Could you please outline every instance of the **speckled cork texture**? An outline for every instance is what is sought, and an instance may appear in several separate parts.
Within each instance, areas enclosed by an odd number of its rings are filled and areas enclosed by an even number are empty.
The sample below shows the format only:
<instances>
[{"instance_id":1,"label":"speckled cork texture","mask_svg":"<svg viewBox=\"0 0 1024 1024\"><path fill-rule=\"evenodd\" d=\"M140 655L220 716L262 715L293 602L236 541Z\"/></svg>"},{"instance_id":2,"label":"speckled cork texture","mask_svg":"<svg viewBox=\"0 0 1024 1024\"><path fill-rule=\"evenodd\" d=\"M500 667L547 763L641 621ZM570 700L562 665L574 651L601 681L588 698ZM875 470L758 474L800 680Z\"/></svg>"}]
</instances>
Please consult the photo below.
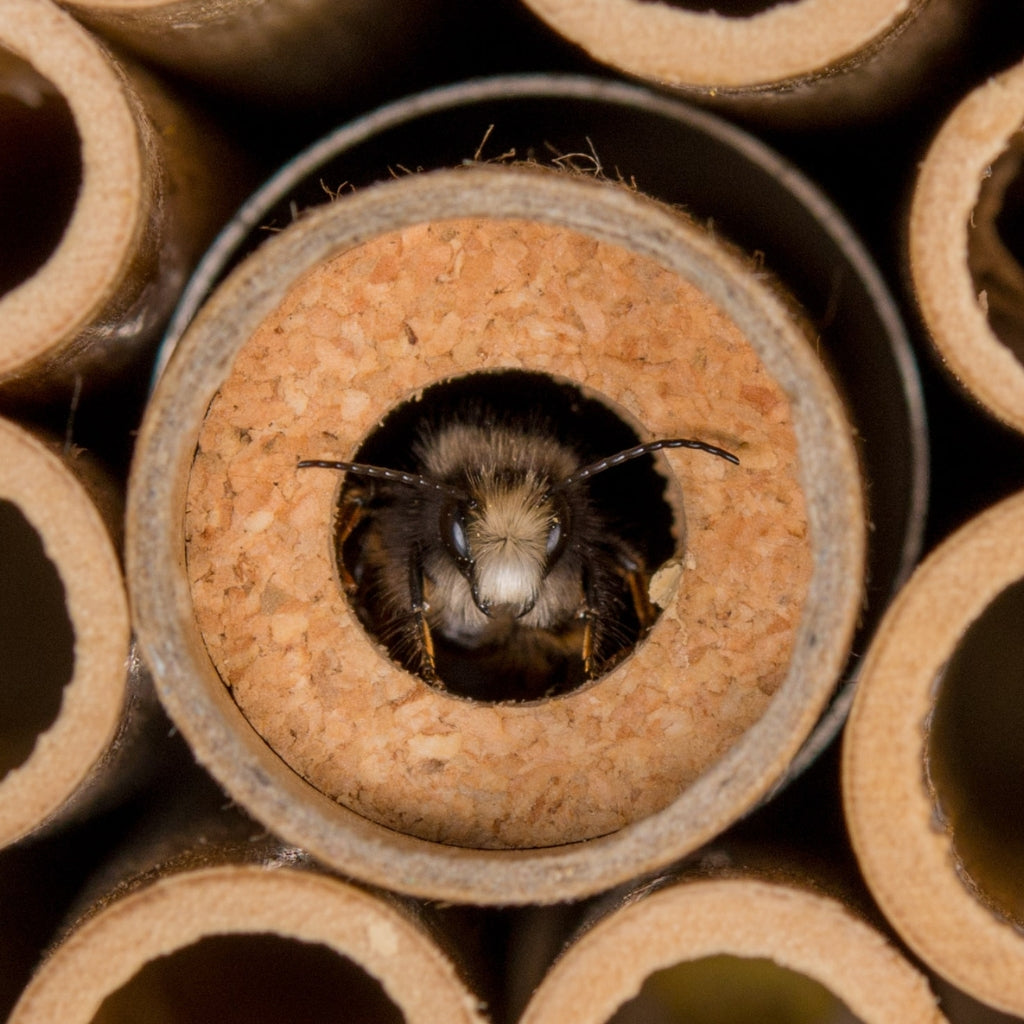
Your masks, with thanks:
<instances>
[{"instance_id":1,"label":"speckled cork texture","mask_svg":"<svg viewBox=\"0 0 1024 1024\"><path fill-rule=\"evenodd\" d=\"M390 231L334 256L303 275L240 350L206 417L188 484L186 526L188 571L197 619L211 658L243 714L284 761L319 790L363 816L410 835L455 845L492 848L561 845L611 832L666 807L760 718L785 676L813 568L789 402L735 325L695 287L646 256L566 228L519 219L463 218ZM432 383L493 367L549 372L605 399L646 437L694 435L737 452L740 467L690 451L658 456L686 520L686 547L662 615L647 641L609 675L570 695L524 705L486 704L446 695L395 665L365 633L342 594L333 560L331 533L340 475L296 470L300 458L348 459L386 412Z\"/></svg>"}]
</instances>

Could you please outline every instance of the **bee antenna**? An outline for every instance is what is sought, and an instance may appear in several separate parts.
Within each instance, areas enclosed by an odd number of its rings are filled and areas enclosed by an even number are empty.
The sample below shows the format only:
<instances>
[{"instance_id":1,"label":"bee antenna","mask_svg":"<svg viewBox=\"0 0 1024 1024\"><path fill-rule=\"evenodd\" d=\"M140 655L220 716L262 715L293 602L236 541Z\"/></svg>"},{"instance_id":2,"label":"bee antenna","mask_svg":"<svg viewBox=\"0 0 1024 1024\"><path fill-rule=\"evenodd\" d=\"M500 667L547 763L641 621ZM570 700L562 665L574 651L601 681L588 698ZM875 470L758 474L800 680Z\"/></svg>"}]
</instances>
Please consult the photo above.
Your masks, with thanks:
<instances>
[{"instance_id":1,"label":"bee antenna","mask_svg":"<svg viewBox=\"0 0 1024 1024\"><path fill-rule=\"evenodd\" d=\"M597 474L631 460L667 448L685 448L703 451L725 459L734 464L739 464L738 457L722 448L698 440L677 438L657 440L638 445L592 463L579 469L556 485L552 490L560 490L567 489Z\"/></svg>"},{"instance_id":2,"label":"bee antenna","mask_svg":"<svg viewBox=\"0 0 1024 1024\"><path fill-rule=\"evenodd\" d=\"M459 489L445 483L428 478L421 475L368 464L327 460L301 460L297 465L298 469L309 468L325 468L384 480L409 486L435 490L461 501L470 500L468 495Z\"/></svg>"}]
</instances>

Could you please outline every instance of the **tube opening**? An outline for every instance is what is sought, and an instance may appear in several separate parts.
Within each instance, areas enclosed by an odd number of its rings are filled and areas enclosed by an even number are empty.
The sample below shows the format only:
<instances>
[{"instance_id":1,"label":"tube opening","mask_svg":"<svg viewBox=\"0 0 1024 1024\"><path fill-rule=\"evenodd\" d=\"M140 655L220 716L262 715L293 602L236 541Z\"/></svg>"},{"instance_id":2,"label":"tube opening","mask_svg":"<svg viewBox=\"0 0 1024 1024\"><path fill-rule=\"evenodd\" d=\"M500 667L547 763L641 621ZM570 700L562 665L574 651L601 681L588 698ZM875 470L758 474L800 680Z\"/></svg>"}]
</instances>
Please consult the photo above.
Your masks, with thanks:
<instances>
[{"instance_id":1,"label":"tube opening","mask_svg":"<svg viewBox=\"0 0 1024 1024\"><path fill-rule=\"evenodd\" d=\"M968 628L939 679L927 737L926 768L939 822L949 832L960 875L976 896L1000 916L1024 928L1024 820L1020 813L1020 795L1024 787L1024 640L1024 579L1008 586Z\"/></svg>"},{"instance_id":2,"label":"tube opening","mask_svg":"<svg viewBox=\"0 0 1024 1024\"><path fill-rule=\"evenodd\" d=\"M39 735L47 730L58 717L64 688L73 675L75 636L66 605L66 596L59 573L45 552L41 537L15 503L0 498L0 642L0 779L28 759Z\"/></svg>"},{"instance_id":3,"label":"tube opening","mask_svg":"<svg viewBox=\"0 0 1024 1024\"><path fill-rule=\"evenodd\" d=\"M4 257L0 262L0 295L12 290L36 273L57 247L70 220L79 194L83 175L81 142L69 104L50 81L40 75L26 62L0 46L0 137L5 141L0 156L0 238L4 238Z\"/></svg>"},{"instance_id":4,"label":"tube opening","mask_svg":"<svg viewBox=\"0 0 1024 1024\"><path fill-rule=\"evenodd\" d=\"M982 181L968 236L968 265L979 300L985 310L992 331L1020 362L1024 363L1024 172L1024 140L1018 132L989 170L988 176Z\"/></svg>"},{"instance_id":5,"label":"tube opening","mask_svg":"<svg viewBox=\"0 0 1024 1024\"><path fill-rule=\"evenodd\" d=\"M782 967L767 959L718 955L681 963L655 973L647 978L638 995L620 1008L610 1019L609 1024L752 1024L856 1024L859 1020L837 996L819 982L801 973Z\"/></svg>"},{"instance_id":6,"label":"tube opening","mask_svg":"<svg viewBox=\"0 0 1024 1024\"><path fill-rule=\"evenodd\" d=\"M91 1024L136 1024L140 1021L158 1021L162 1024L251 1024L255 1021L273 1021L277 1024L329 1024L364 1021L385 1024L401 1024L406 1018L377 981L353 962L325 946L268 934L212 935L146 964L130 981L105 999Z\"/></svg>"},{"instance_id":7,"label":"tube opening","mask_svg":"<svg viewBox=\"0 0 1024 1024\"><path fill-rule=\"evenodd\" d=\"M439 383L394 409L360 447L351 461L404 472L420 480L402 483L349 472L340 491L335 546L340 580L364 627L400 664L453 695L486 702L535 700L569 692L601 676L628 655L653 624L659 609L650 602L651 575L676 553L680 527L665 496L667 480L655 470L652 455L626 461L568 487L557 486L580 468L638 445L639 434L604 402L549 374L491 370Z\"/></svg>"},{"instance_id":8,"label":"tube opening","mask_svg":"<svg viewBox=\"0 0 1024 1024\"><path fill-rule=\"evenodd\" d=\"M705 0L664 0L668 6L697 13L713 13L726 18L749 18L763 13L775 7L791 4L799 0L747 0ZM645 3L659 2L659 0L640 0Z\"/></svg>"}]
</instances>

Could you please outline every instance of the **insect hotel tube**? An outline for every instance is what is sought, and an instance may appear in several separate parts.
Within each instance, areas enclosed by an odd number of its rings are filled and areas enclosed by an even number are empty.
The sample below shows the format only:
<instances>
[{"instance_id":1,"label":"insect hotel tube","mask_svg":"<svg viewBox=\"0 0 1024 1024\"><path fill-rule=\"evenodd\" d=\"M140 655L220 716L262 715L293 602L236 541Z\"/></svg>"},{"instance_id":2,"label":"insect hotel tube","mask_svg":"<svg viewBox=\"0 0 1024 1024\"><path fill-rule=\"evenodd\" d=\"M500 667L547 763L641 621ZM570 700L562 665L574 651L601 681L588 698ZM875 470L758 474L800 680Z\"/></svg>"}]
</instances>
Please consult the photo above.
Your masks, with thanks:
<instances>
[{"instance_id":1,"label":"insect hotel tube","mask_svg":"<svg viewBox=\"0 0 1024 1024\"><path fill-rule=\"evenodd\" d=\"M901 937L934 971L980 1001L1018 1016L1024 1013L1024 902L1020 882L1024 846L1016 805L1020 776L1021 681L1024 497L1018 493L964 524L925 560L887 614L866 659L844 740L843 791L846 814L857 858L879 905Z\"/></svg>"},{"instance_id":2,"label":"insect hotel tube","mask_svg":"<svg viewBox=\"0 0 1024 1024\"><path fill-rule=\"evenodd\" d=\"M0 166L7 199L3 216L7 245L0 294L0 389L10 397L49 398L70 390L76 378L108 380L155 340L196 257L209 240L239 183L223 145L206 126L202 127L149 78L115 60L76 20L47 0L9 0L0 8L0 121L5 141Z\"/></svg>"},{"instance_id":3,"label":"insect hotel tube","mask_svg":"<svg viewBox=\"0 0 1024 1024\"><path fill-rule=\"evenodd\" d=\"M1024 122L1024 65L1018 65L984 83L962 100L937 133L922 163L914 191L908 229L909 269L921 316L942 359L964 387L994 415L1017 430L1024 430L1024 273L1016 240L1021 210L1022 126Z\"/></svg>"},{"instance_id":4,"label":"insect hotel tube","mask_svg":"<svg viewBox=\"0 0 1024 1024\"><path fill-rule=\"evenodd\" d=\"M122 854L124 874L87 902L38 967L11 1013L10 1024L62 1021L91 1024L157 1019L173 1024L213 1020L231 1023L265 1018L280 1022L336 1019L427 1024L481 1024L487 1018L439 936L413 906L359 888L315 869L301 852L282 846L230 811L222 811L218 820L193 814L184 839L180 830L163 835L163 858L151 859L162 847L153 833Z\"/></svg>"},{"instance_id":5,"label":"insect hotel tube","mask_svg":"<svg viewBox=\"0 0 1024 1024\"><path fill-rule=\"evenodd\" d=\"M447 168L473 159L498 162L523 154L548 154L555 165L634 181L646 194L683 209L749 253L761 254L819 332L814 342L839 381L855 433L863 442L860 453L871 494L871 525L866 594L856 643L863 647L886 604L918 561L927 495L927 439L920 386L911 350L896 306L866 252L836 209L795 169L753 137L705 111L640 87L579 76L541 75L501 76L435 89L397 101L340 128L297 155L244 204L197 267L170 324L159 364L167 362L180 336L219 280L267 237L266 225L279 228L293 220L295 211L324 203L326 189L340 192L343 182L359 189L379 179L385 158L392 167ZM830 742L843 722L854 682L850 671L786 776L798 773Z\"/></svg>"},{"instance_id":6,"label":"insect hotel tube","mask_svg":"<svg viewBox=\"0 0 1024 1024\"><path fill-rule=\"evenodd\" d=\"M852 6L839 0L797 0L782 4L759 0L734 0L722 3L681 0L660 4L637 0L524 0L525 5L561 36L594 59L622 73L761 120L795 124L834 123L837 117L868 116L882 104L888 109L919 90L935 66L937 56L953 45L969 14L969 5L937 0L872 0Z\"/></svg>"},{"instance_id":7,"label":"insect hotel tube","mask_svg":"<svg viewBox=\"0 0 1024 1024\"><path fill-rule=\"evenodd\" d=\"M2 532L4 629L0 641L0 845L9 844L41 829L70 819L138 784L130 767L140 768L147 723L156 709L149 678L135 657L131 639L127 597L118 553L120 498L84 456L62 457L54 447L7 420L0 420L0 525Z\"/></svg>"},{"instance_id":8,"label":"insect hotel tube","mask_svg":"<svg viewBox=\"0 0 1024 1024\"><path fill-rule=\"evenodd\" d=\"M633 1021L738 1024L748 1021L895 1024L945 1021L925 978L879 932L843 902L802 882L774 880L756 875L719 871L648 883L600 905L566 945L530 999L520 1019L521 1024L628 1024Z\"/></svg>"},{"instance_id":9,"label":"insect hotel tube","mask_svg":"<svg viewBox=\"0 0 1024 1024\"><path fill-rule=\"evenodd\" d=\"M385 2L316 0L299 4L283 0L255 3L250 0L76 0L65 5L86 25L130 52L206 87L270 105L321 103L344 98L358 88L372 87L376 77L406 73L417 58L416 43L436 27L437 13L445 8L442 0L389 0Z\"/></svg>"},{"instance_id":10,"label":"insect hotel tube","mask_svg":"<svg viewBox=\"0 0 1024 1024\"><path fill-rule=\"evenodd\" d=\"M841 673L862 597L863 513L858 466L842 404L790 307L725 246L678 214L620 185L535 169L490 167L416 175L357 192L314 210L260 248L220 287L182 338L154 391L141 432L130 484L128 561L136 623L162 699L199 758L241 804L274 831L354 876L416 894L496 904L559 899L597 890L686 853L749 808L780 776L819 718ZM663 610L649 634L608 671L548 700L458 695L395 662L346 599L333 539L341 474L297 465L306 459L350 458L395 416L443 412L447 389L469 389L477 381L517 398L561 388L571 408L599 407L601 433L610 415L635 438L692 437L736 449L740 467L704 452L662 451L655 469L663 496L649 507L667 523L665 564L641 595ZM408 576L428 600L441 598L413 561Z\"/></svg>"}]
</instances>

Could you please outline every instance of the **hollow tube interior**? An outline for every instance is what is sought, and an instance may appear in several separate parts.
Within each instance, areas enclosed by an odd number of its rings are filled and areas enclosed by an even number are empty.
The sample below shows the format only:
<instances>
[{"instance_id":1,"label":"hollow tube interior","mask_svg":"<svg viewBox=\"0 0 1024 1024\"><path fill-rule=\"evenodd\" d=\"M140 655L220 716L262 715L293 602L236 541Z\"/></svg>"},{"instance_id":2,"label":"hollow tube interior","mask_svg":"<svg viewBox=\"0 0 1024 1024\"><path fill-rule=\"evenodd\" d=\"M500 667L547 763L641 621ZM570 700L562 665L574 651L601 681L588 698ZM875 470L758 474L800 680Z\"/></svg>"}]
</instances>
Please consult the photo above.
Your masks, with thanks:
<instances>
[{"instance_id":1,"label":"hollow tube interior","mask_svg":"<svg viewBox=\"0 0 1024 1024\"><path fill-rule=\"evenodd\" d=\"M210 935L169 955L150 961L126 984L105 999L91 1024L250 1024L255 1021L272 1021L276 1024L341 1024L345 1022L377 1022L381 1024L401 1024L405 1015L385 993L380 983L349 959L320 944L308 943L272 934Z\"/></svg>"},{"instance_id":2,"label":"hollow tube interior","mask_svg":"<svg viewBox=\"0 0 1024 1024\"><path fill-rule=\"evenodd\" d=\"M1020 795L1024 787L1024 608L1024 579L1008 586L967 629L940 678L926 745L927 773L933 790L938 820L950 834L959 872L972 891L999 915L1024 928L1024 817L1020 812Z\"/></svg>"},{"instance_id":3,"label":"hollow tube interior","mask_svg":"<svg viewBox=\"0 0 1024 1024\"><path fill-rule=\"evenodd\" d=\"M618 1009L608 1024L762 1024L855 1024L858 1020L838 997L813 978L778 965L768 959L718 955L681 963L655 973L647 978L639 994Z\"/></svg>"},{"instance_id":4,"label":"hollow tube interior","mask_svg":"<svg viewBox=\"0 0 1024 1024\"><path fill-rule=\"evenodd\" d=\"M974 212L968 235L968 265L975 291L983 305L992 331L1020 362L1024 363L1024 142L1018 132L991 167L980 186L978 204Z\"/></svg>"},{"instance_id":5,"label":"hollow tube interior","mask_svg":"<svg viewBox=\"0 0 1024 1024\"><path fill-rule=\"evenodd\" d=\"M73 674L75 637L65 602L65 592L58 570L46 555L40 536L16 503L0 498L0 778L27 761L37 739L57 718L64 689Z\"/></svg>"},{"instance_id":6,"label":"hollow tube interior","mask_svg":"<svg viewBox=\"0 0 1024 1024\"><path fill-rule=\"evenodd\" d=\"M512 432L521 442L520 460L526 465L539 437L556 443L577 458L578 468L637 445L641 437L606 402L548 374L508 370L470 374L433 385L390 412L355 452L354 462L419 474L423 468L409 453L437 451L436 437L457 424L485 424ZM412 486L390 487L389 512L373 511L381 497L371 498L364 477L348 478L341 492L337 522L345 525L344 536L335 537L341 575L358 581L350 600L368 632L390 649L393 658L411 671L419 670L419 653L390 602L374 602L386 564L394 562L415 530L419 555L410 569L421 574L428 549L440 548L439 523L418 514L422 490ZM563 522L568 544L584 550L585 573L621 574L613 542L637 556L646 573L652 573L676 553L683 530L665 497L666 484L648 455L595 474L574 501L584 503L608 522L609 533L594 539L580 532L570 511ZM561 653L513 660L504 650L511 644L541 643L530 631L501 642L496 650L449 642L439 632L431 635L440 687L453 695L486 702L523 701L563 694L586 684L580 652L553 629L536 631ZM633 648L643 636L623 575L620 594L593 603L594 619L614 621L611 643L599 653L608 660L599 666L599 676ZM477 477L497 450L490 446L466 455L466 473ZM349 528L353 501L363 509L358 529ZM573 606L571 625L580 620Z\"/></svg>"},{"instance_id":7,"label":"hollow tube interior","mask_svg":"<svg viewBox=\"0 0 1024 1024\"><path fill-rule=\"evenodd\" d=\"M16 287L38 271L60 242L77 201L83 178L81 142L69 104L50 81L38 74L27 62L0 46L0 233L5 251L0 263L0 296Z\"/></svg>"},{"instance_id":8,"label":"hollow tube interior","mask_svg":"<svg viewBox=\"0 0 1024 1024\"><path fill-rule=\"evenodd\" d=\"M713 12L723 17L732 18L748 18L762 13L776 6L783 6L796 0L739 0L690 0L664 0L668 6L698 13L708 13ZM658 0L642 0L642 2L658 2Z\"/></svg>"}]
</instances>

